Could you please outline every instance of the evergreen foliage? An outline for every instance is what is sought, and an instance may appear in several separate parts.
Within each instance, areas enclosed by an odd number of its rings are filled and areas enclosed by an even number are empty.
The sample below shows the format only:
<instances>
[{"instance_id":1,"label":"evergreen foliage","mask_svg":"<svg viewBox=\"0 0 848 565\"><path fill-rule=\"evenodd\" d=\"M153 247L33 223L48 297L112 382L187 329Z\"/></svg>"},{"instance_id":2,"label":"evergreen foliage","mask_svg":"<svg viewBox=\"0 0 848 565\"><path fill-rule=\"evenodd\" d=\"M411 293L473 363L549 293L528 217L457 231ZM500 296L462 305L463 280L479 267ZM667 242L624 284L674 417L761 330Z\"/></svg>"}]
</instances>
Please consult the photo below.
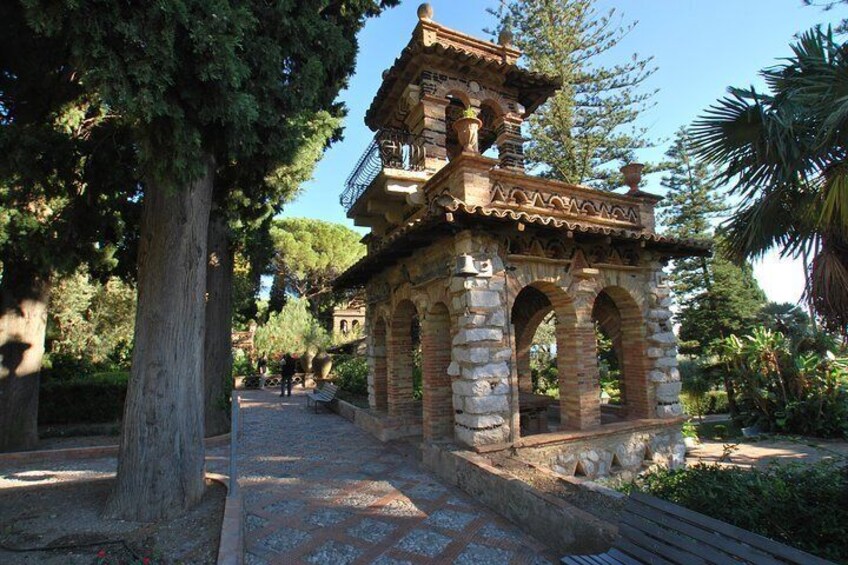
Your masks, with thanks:
<instances>
[{"instance_id":1,"label":"evergreen foliage","mask_svg":"<svg viewBox=\"0 0 848 565\"><path fill-rule=\"evenodd\" d=\"M132 345L136 304L136 288L115 277L110 277L104 283L93 279L86 268L82 267L74 273L57 281L51 290L48 335L51 352L64 354L86 359L96 364L111 360L127 368Z\"/></svg>"},{"instance_id":2,"label":"evergreen foliage","mask_svg":"<svg viewBox=\"0 0 848 565\"><path fill-rule=\"evenodd\" d=\"M653 73L652 58L643 58L635 54L618 64L606 65L599 62L619 44L636 23L625 24L615 9L599 14L595 0L504 0L494 13L501 28L512 32L515 45L524 52L529 69L562 79L563 88L529 118L530 142L526 145L529 162L545 166L545 174L565 182L615 188L622 185L617 164L634 161L634 150L647 146L644 129L635 127L638 116L649 105L655 91L642 91L645 82Z\"/></svg>"},{"instance_id":3,"label":"evergreen foliage","mask_svg":"<svg viewBox=\"0 0 848 565\"><path fill-rule=\"evenodd\" d=\"M275 358L284 353L300 354L309 351L315 351L329 345L329 336L309 311L308 302L304 299L290 298L279 312L272 312L269 316L268 321L257 329L254 339L255 348L260 352Z\"/></svg>"},{"instance_id":4,"label":"evergreen foliage","mask_svg":"<svg viewBox=\"0 0 848 565\"><path fill-rule=\"evenodd\" d=\"M281 308L289 295L307 299L314 315L324 312L333 305L334 299L331 289L331 282L365 254L365 246L360 243L361 235L343 225L314 219L298 218L287 218L274 221L271 230L271 237L274 243L275 255L272 265L274 280L271 293L271 310Z\"/></svg>"}]
</instances>

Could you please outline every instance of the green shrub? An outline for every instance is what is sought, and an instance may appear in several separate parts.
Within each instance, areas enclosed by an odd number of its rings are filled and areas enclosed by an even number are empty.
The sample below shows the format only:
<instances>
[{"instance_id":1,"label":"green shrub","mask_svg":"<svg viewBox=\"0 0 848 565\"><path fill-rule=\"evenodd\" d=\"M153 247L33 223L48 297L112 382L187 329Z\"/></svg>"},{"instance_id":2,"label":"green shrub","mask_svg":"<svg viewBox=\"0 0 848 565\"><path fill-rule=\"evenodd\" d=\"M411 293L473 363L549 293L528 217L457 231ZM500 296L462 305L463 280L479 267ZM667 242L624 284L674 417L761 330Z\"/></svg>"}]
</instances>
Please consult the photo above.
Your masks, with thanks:
<instances>
[{"instance_id":1,"label":"green shrub","mask_svg":"<svg viewBox=\"0 0 848 565\"><path fill-rule=\"evenodd\" d=\"M364 357L356 356L336 356L333 371L335 375L335 382L340 389L354 395L367 396L368 392L367 378L369 370L367 362Z\"/></svg>"},{"instance_id":2,"label":"green shrub","mask_svg":"<svg viewBox=\"0 0 848 565\"><path fill-rule=\"evenodd\" d=\"M95 423L107 423L121 421L129 376L127 371L111 371L69 378L50 376L42 380L40 385L38 421L40 425Z\"/></svg>"},{"instance_id":3,"label":"green shrub","mask_svg":"<svg viewBox=\"0 0 848 565\"><path fill-rule=\"evenodd\" d=\"M729 405L726 391L720 390L713 390L708 393L708 401L707 414L725 414L729 413Z\"/></svg>"},{"instance_id":4,"label":"green shrub","mask_svg":"<svg viewBox=\"0 0 848 565\"><path fill-rule=\"evenodd\" d=\"M698 464L685 469L672 471L664 469L653 471L641 477L624 490L635 488L709 516L831 560L848 563L848 467L845 460L837 461L824 461L813 464L774 464L766 468L749 470L715 465Z\"/></svg>"}]
</instances>

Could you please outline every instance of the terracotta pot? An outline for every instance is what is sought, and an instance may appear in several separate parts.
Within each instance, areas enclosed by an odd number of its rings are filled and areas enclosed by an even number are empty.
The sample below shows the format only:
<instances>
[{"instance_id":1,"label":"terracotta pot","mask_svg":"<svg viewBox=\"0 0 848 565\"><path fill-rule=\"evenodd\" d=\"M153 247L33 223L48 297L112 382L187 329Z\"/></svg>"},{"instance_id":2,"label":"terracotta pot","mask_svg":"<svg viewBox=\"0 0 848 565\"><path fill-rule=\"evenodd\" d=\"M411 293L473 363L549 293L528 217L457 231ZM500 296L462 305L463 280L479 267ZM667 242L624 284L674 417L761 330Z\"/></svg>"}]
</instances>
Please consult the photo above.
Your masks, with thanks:
<instances>
[{"instance_id":1,"label":"terracotta pot","mask_svg":"<svg viewBox=\"0 0 848 565\"><path fill-rule=\"evenodd\" d=\"M322 379L326 379L329 377L332 367L333 362L332 357L328 354L324 353L315 357L313 363L313 367L316 377Z\"/></svg>"},{"instance_id":2,"label":"terracotta pot","mask_svg":"<svg viewBox=\"0 0 848 565\"><path fill-rule=\"evenodd\" d=\"M453 125L454 129L458 136L463 153L478 153L478 137L479 129L482 125L482 121L477 118L467 117L463 117L456 120Z\"/></svg>"},{"instance_id":3,"label":"terracotta pot","mask_svg":"<svg viewBox=\"0 0 848 565\"><path fill-rule=\"evenodd\" d=\"M630 163L621 167L620 171L624 177L625 183L629 188L629 192L637 192L639 184L641 181L644 165L639 163Z\"/></svg>"},{"instance_id":4,"label":"terracotta pot","mask_svg":"<svg viewBox=\"0 0 848 565\"><path fill-rule=\"evenodd\" d=\"M315 357L315 353L308 351L302 354L299 360L301 368L303 372L308 374L313 372L313 361Z\"/></svg>"}]
</instances>

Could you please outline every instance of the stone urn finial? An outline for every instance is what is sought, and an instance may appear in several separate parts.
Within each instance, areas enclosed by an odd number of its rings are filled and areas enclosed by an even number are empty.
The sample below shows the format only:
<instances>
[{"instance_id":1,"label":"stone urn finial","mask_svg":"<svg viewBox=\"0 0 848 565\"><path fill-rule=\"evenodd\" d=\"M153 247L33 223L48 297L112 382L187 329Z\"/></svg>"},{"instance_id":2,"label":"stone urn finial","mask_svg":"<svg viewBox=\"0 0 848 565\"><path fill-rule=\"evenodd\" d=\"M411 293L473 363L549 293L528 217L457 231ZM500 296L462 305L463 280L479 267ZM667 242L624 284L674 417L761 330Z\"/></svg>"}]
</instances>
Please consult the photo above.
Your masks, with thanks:
<instances>
[{"instance_id":1,"label":"stone urn finial","mask_svg":"<svg viewBox=\"0 0 848 565\"><path fill-rule=\"evenodd\" d=\"M499 44L504 47L508 47L512 46L513 40L513 34L511 30L505 28L499 33L498 40Z\"/></svg>"},{"instance_id":2,"label":"stone urn finial","mask_svg":"<svg viewBox=\"0 0 848 565\"><path fill-rule=\"evenodd\" d=\"M482 121L478 118L475 110L471 108L466 108L463 113L462 116L454 121L453 127L457 134L460 145L463 153L479 153L478 144L479 130L482 125Z\"/></svg>"},{"instance_id":3,"label":"stone urn finial","mask_svg":"<svg viewBox=\"0 0 848 565\"><path fill-rule=\"evenodd\" d=\"M628 193L634 193L639 191L639 187L642 177L642 172L644 165L640 163L628 163L620 168L620 171L624 177L625 183L629 188Z\"/></svg>"},{"instance_id":4,"label":"stone urn finial","mask_svg":"<svg viewBox=\"0 0 848 565\"><path fill-rule=\"evenodd\" d=\"M426 21L432 20L434 13L432 6L428 3L422 3L418 8L417 13L419 20Z\"/></svg>"}]
</instances>

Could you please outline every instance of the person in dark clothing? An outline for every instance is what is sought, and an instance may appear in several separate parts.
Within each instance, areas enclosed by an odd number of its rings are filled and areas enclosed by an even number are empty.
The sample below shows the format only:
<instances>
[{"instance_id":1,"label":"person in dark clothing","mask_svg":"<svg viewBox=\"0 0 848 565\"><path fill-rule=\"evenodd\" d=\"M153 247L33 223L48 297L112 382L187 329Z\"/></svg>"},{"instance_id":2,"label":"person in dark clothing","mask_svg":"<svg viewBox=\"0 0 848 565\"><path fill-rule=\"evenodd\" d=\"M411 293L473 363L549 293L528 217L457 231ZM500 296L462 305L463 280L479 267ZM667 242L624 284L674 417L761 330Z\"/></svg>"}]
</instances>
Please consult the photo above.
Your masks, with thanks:
<instances>
[{"instance_id":1,"label":"person in dark clothing","mask_svg":"<svg viewBox=\"0 0 848 565\"><path fill-rule=\"evenodd\" d=\"M296 362L290 353L286 353L281 360L281 391L280 396L284 396L284 394L290 397L291 393L293 380L296 370Z\"/></svg>"},{"instance_id":2,"label":"person in dark clothing","mask_svg":"<svg viewBox=\"0 0 848 565\"><path fill-rule=\"evenodd\" d=\"M259 374L264 377L267 371L267 359L264 353L263 353L258 360L257 365Z\"/></svg>"}]
</instances>

